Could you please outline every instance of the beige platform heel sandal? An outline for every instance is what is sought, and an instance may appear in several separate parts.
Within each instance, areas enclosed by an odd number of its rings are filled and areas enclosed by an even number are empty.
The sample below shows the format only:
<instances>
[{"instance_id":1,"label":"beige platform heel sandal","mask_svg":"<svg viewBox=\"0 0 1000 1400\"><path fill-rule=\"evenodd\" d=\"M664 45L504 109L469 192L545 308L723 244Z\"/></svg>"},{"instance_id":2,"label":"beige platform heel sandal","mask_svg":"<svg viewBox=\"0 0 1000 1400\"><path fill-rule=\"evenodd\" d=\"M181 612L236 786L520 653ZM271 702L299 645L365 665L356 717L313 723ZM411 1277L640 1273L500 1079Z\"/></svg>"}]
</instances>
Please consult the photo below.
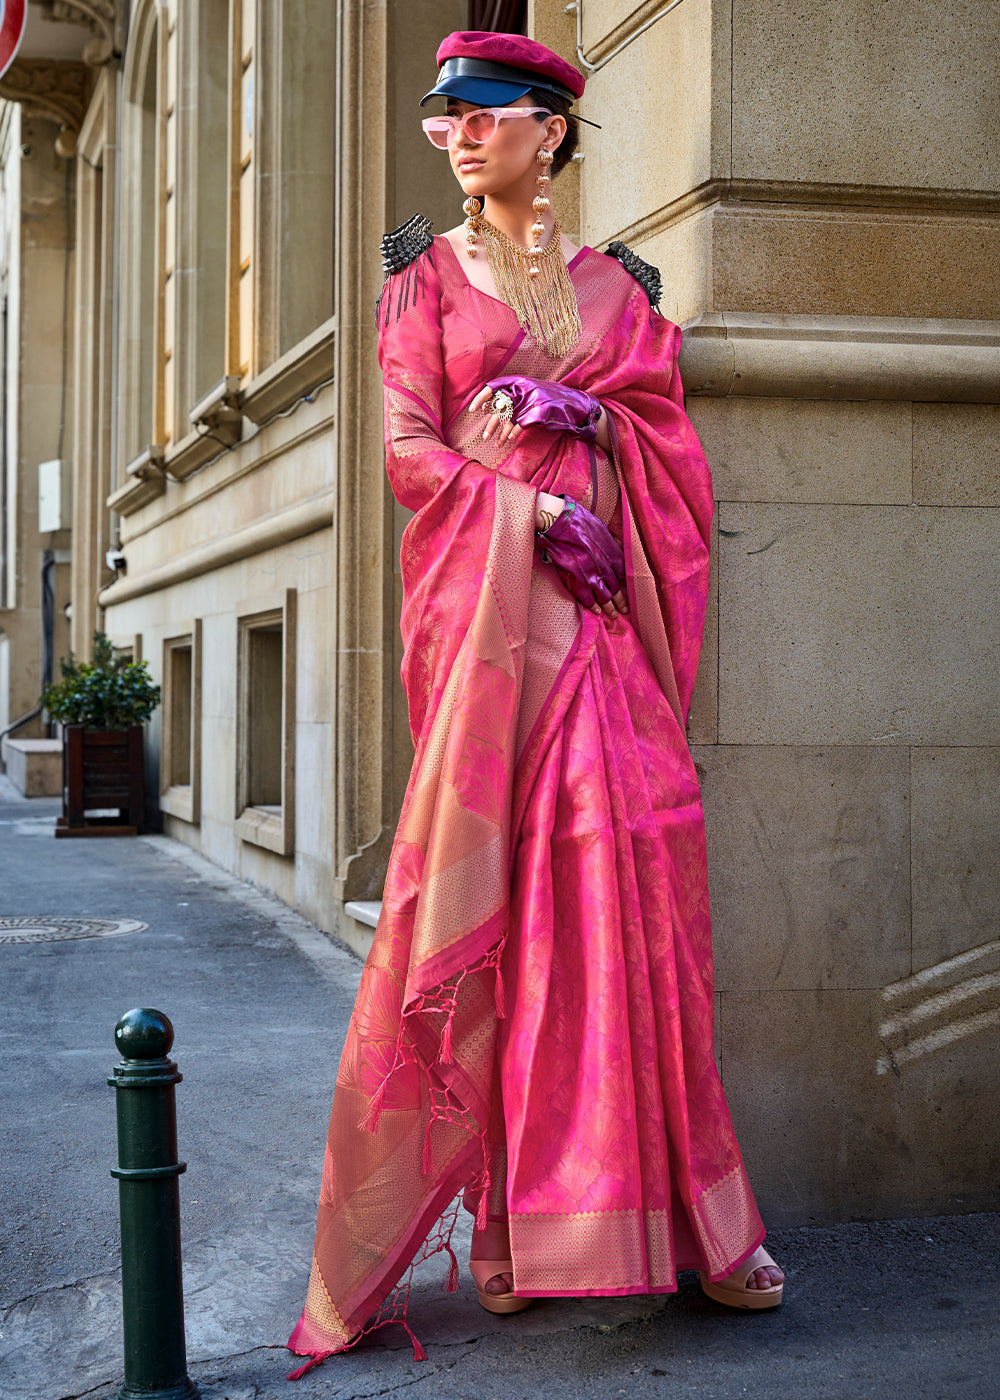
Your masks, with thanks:
<instances>
[{"instance_id":1,"label":"beige platform heel sandal","mask_svg":"<svg viewBox=\"0 0 1000 1400\"><path fill-rule=\"evenodd\" d=\"M749 1309L766 1309L778 1306L782 1302L783 1283L765 1289L747 1288L747 1283L754 1270L768 1266L779 1267L761 1245L729 1278L712 1283L704 1274L698 1274L703 1292L714 1301L727 1306Z\"/></svg>"},{"instance_id":2,"label":"beige platform heel sandal","mask_svg":"<svg viewBox=\"0 0 1000 1400\"><path fill-rule=\"evenodd\" d=\"M486 1292L486 1284L492 1278L498 1275L512 1273L512 1262L509 1258L505 1260L493 1260L469 1259L469 1269L476 1287L478 1298L482 1307L489 1312L497 1314L510 1314L520 1312L530 1306L533 1298L519 1296L512 1292L493 1294Z\"/></svg>"}]
</instances>

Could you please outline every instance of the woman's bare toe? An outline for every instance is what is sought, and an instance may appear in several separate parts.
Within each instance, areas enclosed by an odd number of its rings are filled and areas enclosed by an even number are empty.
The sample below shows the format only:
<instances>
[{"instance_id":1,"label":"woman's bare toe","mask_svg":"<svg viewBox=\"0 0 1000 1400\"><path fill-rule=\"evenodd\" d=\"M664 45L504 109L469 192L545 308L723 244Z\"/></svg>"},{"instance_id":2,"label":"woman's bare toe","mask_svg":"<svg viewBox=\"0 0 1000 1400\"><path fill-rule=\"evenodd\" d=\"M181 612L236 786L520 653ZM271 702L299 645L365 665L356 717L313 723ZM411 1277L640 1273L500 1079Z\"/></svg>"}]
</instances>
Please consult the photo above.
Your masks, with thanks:
<instances>
[{"instance_id":1,"label":"woman's bare toe","mask_svg":"<svg viewBox=\"0 0 1000 1400\"><path fill-rule=\"evenodd\" d=\"M493 1296L498 1296L512 1291L514 1286L513 1275L508 1273L493 1275L485 1284L484 1291Z\"/></svg>"},{"instance_id":2,"label":"woman's bare toe","mask_svg":"<svg viewBox=\"0 0 1000 1400\"><path fill-rule=\"evenodd\" d=\"M767 1266L756 1269L749 1277L746 1285L748 1289L765 1289L780 1285L784 1280L784 1273L776 1266Z\"/></svg>"}]
</instances>

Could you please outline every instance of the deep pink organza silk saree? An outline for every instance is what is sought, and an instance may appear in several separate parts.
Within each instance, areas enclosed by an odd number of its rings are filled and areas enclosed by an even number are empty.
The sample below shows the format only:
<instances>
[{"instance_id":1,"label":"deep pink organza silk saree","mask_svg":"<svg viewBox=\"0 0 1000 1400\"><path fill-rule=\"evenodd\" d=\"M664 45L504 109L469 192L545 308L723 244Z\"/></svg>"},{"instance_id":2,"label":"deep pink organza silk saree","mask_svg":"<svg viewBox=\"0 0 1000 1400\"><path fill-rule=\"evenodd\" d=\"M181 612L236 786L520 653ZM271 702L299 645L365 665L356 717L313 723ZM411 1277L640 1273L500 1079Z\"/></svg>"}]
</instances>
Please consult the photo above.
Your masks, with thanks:
<instances>
[{"instance_id":1,"label":"deep pink organza silk saree","mask_svg":"<svg viewBox=\"0 0 1000 1400\"><path fill-rule=\"evenodd\" d=\"M460 1192L480 1220L509 1215L515 1290L528 1295L673 1292L679 1268L701 1268L715 1280L729 1274L764 1239L713 1057L712 970L703 813L684 728L700 647L707 589L712 496L708 467L683 409L676 359L680 336L615 260L586 248L570 264L584 331L576 348L557 361L524 336L511 309L470 285L448 241L441 239L387 284L380 309L388 471L397 500L416 512L402 539L404 678L416 755L385 884L382 913L343 1051L332 1108L307 1304L289 1347L316 1360L342 1348L369 1326L405 1318L405 1289L393 1291L415 1258L449 1246L449 1207ZM625 544L630 615L610 623L578 608L533 545L537 491L567 492L603 518ZM480 387L500 371L562 381L599 397L612 422L616 458L564 436L528 428L511 452L482 441L485 418L465 411Z\"/></svg>"}]
</instances>

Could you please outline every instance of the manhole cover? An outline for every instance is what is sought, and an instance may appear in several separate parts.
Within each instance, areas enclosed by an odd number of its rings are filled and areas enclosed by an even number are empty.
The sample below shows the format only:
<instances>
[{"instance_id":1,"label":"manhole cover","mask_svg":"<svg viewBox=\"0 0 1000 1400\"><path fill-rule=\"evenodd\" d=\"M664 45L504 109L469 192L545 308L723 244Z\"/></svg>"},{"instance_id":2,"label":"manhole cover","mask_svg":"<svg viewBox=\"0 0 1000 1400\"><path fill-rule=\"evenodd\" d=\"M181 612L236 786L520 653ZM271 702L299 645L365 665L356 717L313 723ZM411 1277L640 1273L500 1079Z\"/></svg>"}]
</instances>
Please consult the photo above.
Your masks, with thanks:
<instances>
[{"instance_id":1,"label":"manhole cover","mask_svg":"<svg viewBox=\"0 0 1000 1400\"><path fill-rule=\"evenodd\" d=\"M29 916L0 917L0 944L14 944L109 937L142 931L148 928L148 924L132 919L106 919L54 916L33 917Z\"/></svg>"}]
</instances>

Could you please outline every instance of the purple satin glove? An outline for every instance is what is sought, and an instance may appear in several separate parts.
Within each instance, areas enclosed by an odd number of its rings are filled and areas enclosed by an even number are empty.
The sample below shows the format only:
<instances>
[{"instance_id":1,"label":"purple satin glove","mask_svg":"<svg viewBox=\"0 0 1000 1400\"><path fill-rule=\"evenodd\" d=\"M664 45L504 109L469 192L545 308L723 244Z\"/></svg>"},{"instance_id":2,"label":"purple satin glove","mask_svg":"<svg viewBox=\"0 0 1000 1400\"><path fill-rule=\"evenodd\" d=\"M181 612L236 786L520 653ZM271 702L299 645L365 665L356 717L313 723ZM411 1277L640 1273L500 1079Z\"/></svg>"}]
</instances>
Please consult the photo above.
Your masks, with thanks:
<instances>
[{"instance_id":1,"label":"purple satin glove","mask_svg":"<svg viewBox=\"0 0 1000 1400\"><path fill-rule=\"evenodd\" d=\"M558 383L524 376L505 376L490 381L486 387L510 399L510 419L520 427L540 426L554 432L565 432L585 441L594 440L602 410L600 402L589 394ZM501 413L500 417L507 418L507 413Z\"/></svg>"},{"instance_id":2,"label":"purple satin glove","mask_svg":"<svg viewBox=\"0 0 1000 1400\"><path fill-rule=\"evenodd\" d=\"M574 598L588 609L605 604L625 585L625 566L622 548L601 520L567 495L564 510L547 531L536 533L536 540Z\"/></svg>"}]
</instances>

